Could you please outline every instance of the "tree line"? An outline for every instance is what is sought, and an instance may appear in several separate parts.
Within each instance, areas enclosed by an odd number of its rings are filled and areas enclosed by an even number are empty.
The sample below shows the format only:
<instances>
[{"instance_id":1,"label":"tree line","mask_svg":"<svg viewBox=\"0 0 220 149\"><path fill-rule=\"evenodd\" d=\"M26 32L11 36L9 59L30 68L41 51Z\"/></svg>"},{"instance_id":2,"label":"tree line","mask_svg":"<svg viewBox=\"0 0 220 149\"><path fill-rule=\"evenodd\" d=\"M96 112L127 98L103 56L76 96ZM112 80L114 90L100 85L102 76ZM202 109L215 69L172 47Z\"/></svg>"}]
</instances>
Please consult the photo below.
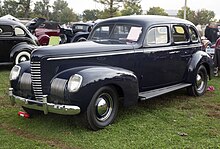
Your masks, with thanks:
<instances>
[{"instance_id":1,"label":"tree line","mask_svg":"<svg viewBox=\"0 0 220 149\"><path fill-rule=\"evenodd\" d=\"M90 9L84 10L82 14L76 14L73 9L69 7L67 1L63 0L55 0L51 6L50 4L50 0L39 0L35 2L32 0L2 0L0 7L0 16L9 14L18 18L28 18L41 17L46 18L50 20L56 21L61 23L74 22L81 20L86 21L93 21L99 19L103 19L116 16L135 15L145 14L152 15L158 15L169 16L164 9L160 7L151 7L147 12L143 12L140 2L142 0L93 0L105 6L103 10L95 9ZM211 21L218 21L214 20L215 14L214 12L209 10L203 9L196 11L192 10L187 6L187 17L186 19L192 22L197 25L198 24L207 24ZM177 17L183 18L184 8L180 9L182 10L178 10ZM34 6L33 8L30 6Z\"/></svg>"}]
</instances>

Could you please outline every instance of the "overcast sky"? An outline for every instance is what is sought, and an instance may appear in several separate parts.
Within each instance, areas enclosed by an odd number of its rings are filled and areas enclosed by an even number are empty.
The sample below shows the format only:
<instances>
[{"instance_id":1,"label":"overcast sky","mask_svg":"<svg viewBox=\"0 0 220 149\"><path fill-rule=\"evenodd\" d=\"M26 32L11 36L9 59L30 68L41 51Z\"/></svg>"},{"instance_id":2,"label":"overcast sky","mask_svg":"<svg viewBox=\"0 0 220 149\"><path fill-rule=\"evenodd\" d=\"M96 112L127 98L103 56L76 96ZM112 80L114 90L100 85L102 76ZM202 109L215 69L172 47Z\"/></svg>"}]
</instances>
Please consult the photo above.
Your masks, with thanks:
<instances>
[{"instance_id":1,"label":"overcast sky","mask_svg":"<svg viewBox=\"0 0 220 149\"><path fill-rule=\"evenodd\" d=\"M148 10L150 7L157 6L164 8L166 10L178 10L182 7L184 6L185 0L142 0L141 3L142 9L144 10ZM220 0L187 0L187 6L191 8L192 10L196 10L205 8L205 9L214 11L217 19L220 19ZM69 3L69 7L73 8L73 10L77 13L81 14L85 9L103 9L103 5L97 4L99 3L94 2L94 0L65 0ZM50 0L51 2L52 4L54 0Z\"/></svg>"}]
</instances>

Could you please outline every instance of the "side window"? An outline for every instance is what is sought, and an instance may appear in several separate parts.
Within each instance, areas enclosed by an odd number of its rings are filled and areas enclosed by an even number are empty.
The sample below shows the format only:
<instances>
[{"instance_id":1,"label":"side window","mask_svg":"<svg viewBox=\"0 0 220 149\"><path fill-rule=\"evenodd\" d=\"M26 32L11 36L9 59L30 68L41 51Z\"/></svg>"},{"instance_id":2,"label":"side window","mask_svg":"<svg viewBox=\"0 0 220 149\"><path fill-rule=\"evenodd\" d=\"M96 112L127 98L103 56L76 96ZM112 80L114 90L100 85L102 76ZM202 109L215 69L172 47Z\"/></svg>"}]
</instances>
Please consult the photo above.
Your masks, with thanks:
<instances>
[{"instance_id":1,"label":"side window","mask_svg":"<svg viewBox=\"0 0 220 149\"><path fill-rule=\"evenodd\" d=\"M194 42L198 42L198 35L196 31L193 27L189 27L189 31L190 37L193 43Z\"/></svg>"},{"instance_id":2,"label":"side window","mask_svg":"<svg viewBox=\"0 0 220 149\"><path fill-rule=\"evenodd\" d=\"M11 26L7 25L0 25L0 36L12 36L13 34L13 28Z\"/></svg>"},{"instance_id":3,"label":"side window","mask_svg":"<svg viewBox=\"0 0 220 149\"><path fill-rule=\"evenodd\" d=\"M169 43L168 32L168 27L155 27L151 28L148 32L145 40L147 43L147 45L158 45L165 44Z\"/></svg>"},{"instance_id":4,"label":"side window","mask_svg":"<svg viewBox=\"0 0 220 149\"><path fill-rule=\"evenodd\" d=\"M25 34L24 30L18 27L15 27L15 35L18 36L25 36Z\"/></svg>"},{"instance_id":5,"label":"side window","mask_svg":"<svg viewBox=\"0 0 220 149\"><path fill-rule=\"evenodd\" d=\"M187 32L186 31L182 25L174 25L173 28L172 32L173 36L173 41L177 43L180 42L188 42Z\"/></svg>"},{"instance_id":6,"label":"side window","mask_svg":"<svg viewBox=\"0 0 220 149\"><path fill-rule=\"evenodd\" d=\"M112 26L102 26L97 28L96 28L94 32L93 33L92 39L98 40L96 39L108 39L112 28Z\"/></svg>"}]
</instances>

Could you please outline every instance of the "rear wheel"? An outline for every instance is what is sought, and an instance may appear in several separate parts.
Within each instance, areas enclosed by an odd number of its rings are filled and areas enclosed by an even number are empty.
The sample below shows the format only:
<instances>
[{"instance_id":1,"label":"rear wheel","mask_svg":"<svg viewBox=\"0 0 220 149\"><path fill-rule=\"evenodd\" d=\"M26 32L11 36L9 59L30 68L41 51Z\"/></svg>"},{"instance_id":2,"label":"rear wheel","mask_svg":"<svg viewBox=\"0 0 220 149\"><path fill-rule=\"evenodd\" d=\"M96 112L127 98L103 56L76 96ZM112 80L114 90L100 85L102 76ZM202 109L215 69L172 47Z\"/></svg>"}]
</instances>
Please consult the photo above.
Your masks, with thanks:
<instances>
[{"instance_id":1,"label":"rear wheel","mask_svg":"<svg viewBox=\"0 0 220 149\"><path fill-rule=\"evenodd\" d=\"M76 41L78 42L82 42L88 40L86 38L82 37L81 37Z\"/></svg>"},{"instance_id":2,"label":"rear wheel","mask_svg":"<svg viewBox=\"0 0 220 149\"><path fill-rule=\"evenodd\" d=\"M191 86L187 88L187 91L189 95L196 96L200 96L204 94L207 88L207 84L208 78L206 69L202 64L197 71L197 74L195 80L194 85Z\"/></svg>"},{"instance_id":3,"label":"rear wheel","mask_svg":"<svg viewBox=\"0 0 220 149\"><path fill-rule=\"evenodd\" d=\"M87 109L86 114L86 119L88 123L90 128L93 130L97 130L101 129L105 127L113 122L117 114L118 110L118 96L115 89L114 88L109 86L105 86L105 87L100 88L94 95Z\"/></svg>"}]
</instances>

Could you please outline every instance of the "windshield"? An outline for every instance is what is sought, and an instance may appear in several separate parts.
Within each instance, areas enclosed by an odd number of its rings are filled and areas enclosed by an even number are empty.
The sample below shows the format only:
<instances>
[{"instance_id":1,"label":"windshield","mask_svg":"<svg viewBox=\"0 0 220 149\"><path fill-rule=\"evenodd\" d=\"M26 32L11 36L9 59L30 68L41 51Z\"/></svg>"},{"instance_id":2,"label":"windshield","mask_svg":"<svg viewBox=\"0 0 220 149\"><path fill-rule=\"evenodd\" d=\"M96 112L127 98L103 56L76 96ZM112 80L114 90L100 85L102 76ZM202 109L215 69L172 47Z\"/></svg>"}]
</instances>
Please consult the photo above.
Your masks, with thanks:
<instances>
[{"instance_id":1,"label":"windshield","mask_svg":"<svg viewBox=\"0 0 220 149\"><path fill-rule=\"evenodd\" d=\"M102 43L121 44L136 43L139 39L140 36L142 32L142 27L129 24L109 24L111 25L106 25L98 26L94 29L92 34L91 35L90 40Z\"/></svg>"}]
</instances>

